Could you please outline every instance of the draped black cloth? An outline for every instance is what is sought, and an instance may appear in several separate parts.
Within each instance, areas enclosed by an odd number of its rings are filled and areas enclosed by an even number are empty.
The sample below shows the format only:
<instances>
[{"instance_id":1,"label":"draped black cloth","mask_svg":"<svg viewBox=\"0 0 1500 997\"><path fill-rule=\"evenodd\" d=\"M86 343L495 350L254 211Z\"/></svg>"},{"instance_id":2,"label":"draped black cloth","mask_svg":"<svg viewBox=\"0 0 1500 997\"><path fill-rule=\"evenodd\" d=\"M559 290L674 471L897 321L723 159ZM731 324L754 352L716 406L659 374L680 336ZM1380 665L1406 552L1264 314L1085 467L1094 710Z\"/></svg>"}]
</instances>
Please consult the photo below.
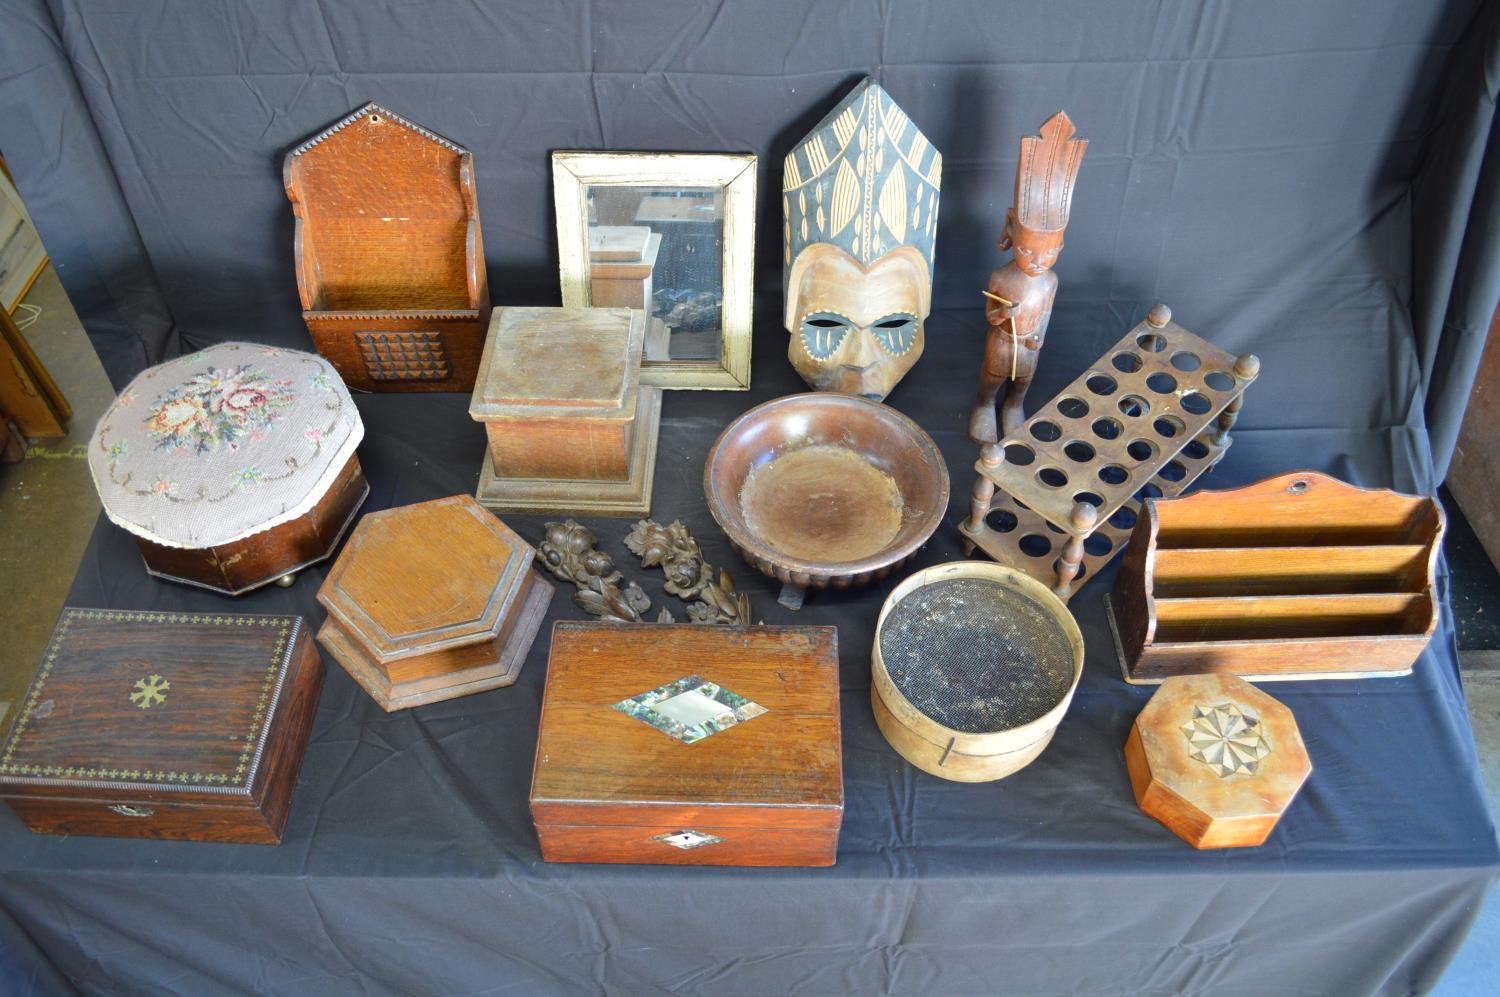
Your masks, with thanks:
<instances>
[{"instance_id":1,"label":"draped black cloth","mask_svg":"<svg viewBox=\"0 0 1500 997\"><path fill-rule=\"evenodd\" d=\"M729 549L702 504L701 466L718 429L746 406L803 387L787 365L780 321L780 159L861 75L873 72L946 158L927 354L888 400L932 433L950 462L954 506L918 565L955 559L975 448L962 435L984 334L980 297L1011 188L1018 138L1064 107L1088 140L1033 406L1042 403L1161 300L1182 324L1228 350L1262 357L1231 452L1203 486L1226 487L1303 466L1360 484L1426 492L1441 478L1500 281L1493 120L1500 10L1475 3L948 4L616 2L583 5L270 1L237 6L8 0L0 26L0 147L115 382L172 353L233 337L307 348L291 266L291 213L279 180L285 150L366 100L376 100L474 151L493 298L500 304L558 301L548 151L561 148L748 150L760 154L757 328L751 392L667 394L653 515L683 519L769 622L837 623L840 633L847 806L838 865L830 870L730 870L544 865L525 808L547 643L539 639L515 687L387 716L332 666L283 845L275 848L34 836L0 813L0 987L21 992L566 993L1408 992L1430 988L1462 939L1500 861L1481 794L1448 617L1408 679L1267 684L1298 716L1315 772L1269 842L1257 850L1196 853L1135 808L1120 751L1149 690L1122 683L1101 607L1114 571L1090 580L1072 604L1089 650L1080 691L1052 746L1032 767L996 785L952 785L912 770L881 739L867 706L872 620L892 581L849 593L818 593L795 615ZM371 510L474 489L483 439L460 396L361 396ZM235 601L147 579L128 535L101 520L69 598L71 605L302 613L317 623L320 574ZM623 521L589 521L624 567ZM506 519L534 542L544 516ZM560 595L548 620L582 615ZM655 575L641 574L655 602L670 604Z\"/></svg>"}]
</instances>

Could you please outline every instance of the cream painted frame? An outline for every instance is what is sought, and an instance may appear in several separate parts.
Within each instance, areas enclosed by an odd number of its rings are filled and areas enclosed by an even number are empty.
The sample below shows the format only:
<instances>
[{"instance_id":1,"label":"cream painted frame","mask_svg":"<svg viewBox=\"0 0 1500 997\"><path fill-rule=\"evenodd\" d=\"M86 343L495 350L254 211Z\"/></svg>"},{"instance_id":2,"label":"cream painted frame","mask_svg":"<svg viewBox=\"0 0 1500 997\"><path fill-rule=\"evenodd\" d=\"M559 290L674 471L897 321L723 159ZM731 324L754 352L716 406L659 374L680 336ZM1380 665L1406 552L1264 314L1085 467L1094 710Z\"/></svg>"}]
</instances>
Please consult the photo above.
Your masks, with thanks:
<instances>
[{"instance_id":1,"label":"cream painted frame","mask_svg":"<svg viewBox=\"0 0 1500 997\"><path fill-rule=\"evenodd\" d=\"M724 154L558 151L551 154L563 307L590 307L590 268L588 263L586 192L589 186L717 187L723 190L725 204L721 359L643 361L640 383L672 389L746 390L750 387L753 301L754 238L757 157L752 154Z\"/></svg>"}]
</instances>

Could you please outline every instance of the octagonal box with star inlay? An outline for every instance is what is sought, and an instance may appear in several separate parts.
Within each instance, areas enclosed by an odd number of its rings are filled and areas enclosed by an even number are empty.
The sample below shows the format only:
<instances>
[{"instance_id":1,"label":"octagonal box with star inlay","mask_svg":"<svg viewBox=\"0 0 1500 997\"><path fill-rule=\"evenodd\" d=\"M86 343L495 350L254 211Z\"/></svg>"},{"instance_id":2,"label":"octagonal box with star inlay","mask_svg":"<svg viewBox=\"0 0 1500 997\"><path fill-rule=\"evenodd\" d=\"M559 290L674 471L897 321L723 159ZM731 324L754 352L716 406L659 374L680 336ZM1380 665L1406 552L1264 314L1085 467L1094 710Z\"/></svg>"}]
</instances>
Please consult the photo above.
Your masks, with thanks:
<instances>
[{"instance_id":1,"label":"octagonal box with star inlay","mask_svg":"<svg viewBox=\"0 0 1500 997\"><path fill-rule=\"evenodd\" d=\"M323 683L324 667L301 617L240 614L199 614L64 608L8 738L0 746L0 796L32 831L44 833L272 844L281 841Z\"/></svg>"},{"instance_id":2,"label":"octagonal box with star inlay","mask_svg":"<svg viewBox=\"0 0 1500 997\"><path fill-rule=\"evenodd\" d=\"M736 866L829 866L834 864L843 808L837 640L834 627L720 626L559 622L554 626L529 803L545 861Z\"/></svg>"},{"instance_id":3,"label":"octagonal box with star inlay","mask_svg":"<svg viewBox=\"0 0 1500 997\"><path fill-rule=\"evenodd\" d=\"M329 616L316 639L384 710L393 711L511 685L517 678L553 594L553 586L533 569L535 549L469 496L459 495L368 514L361 520L317 595Z\"/></svg>"},{"instance_id":4,"label":"octagonal box with star inlay","mask_svg":"<svg viewBox=\"0 0 1500 997\"><path fill-rule=\"evenodd\" d=\"M1260 846L1266 840L1312 770L1295 718L1286 706L1239 677L1225 674L1172 677L1164 681L1135 721L1125 747L1125 756L1136 800L1141 809L1198 849Z\"/></svg>"}]
</instances>

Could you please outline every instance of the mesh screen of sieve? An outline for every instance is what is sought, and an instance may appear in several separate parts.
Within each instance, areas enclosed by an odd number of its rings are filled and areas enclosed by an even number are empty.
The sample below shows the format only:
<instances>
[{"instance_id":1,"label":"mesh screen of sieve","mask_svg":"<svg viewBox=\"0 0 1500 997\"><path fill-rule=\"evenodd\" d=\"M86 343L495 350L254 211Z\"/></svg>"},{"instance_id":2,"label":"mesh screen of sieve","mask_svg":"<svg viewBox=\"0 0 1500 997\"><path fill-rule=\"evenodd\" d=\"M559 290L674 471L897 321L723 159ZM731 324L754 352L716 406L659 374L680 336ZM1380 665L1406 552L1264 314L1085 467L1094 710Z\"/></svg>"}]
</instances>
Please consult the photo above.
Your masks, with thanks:
<instances>
[{"instance_id":1,"label":"mesh screen of sieve","mask_svg":"<svg viewBox=\"0 0 1500 997\"><path fill-rule=\"evenodd\" d=\"M1032 598L1005 585L982 579L949 579L919 588L902 599L887 616L879 636L881 656L895 687L921 712L947 728L966 733L990 733L1012 729L1040 718L1059 703L1071 688L1074 661L1072 644L1053 612Z\"/></svg>"}]
</instances>

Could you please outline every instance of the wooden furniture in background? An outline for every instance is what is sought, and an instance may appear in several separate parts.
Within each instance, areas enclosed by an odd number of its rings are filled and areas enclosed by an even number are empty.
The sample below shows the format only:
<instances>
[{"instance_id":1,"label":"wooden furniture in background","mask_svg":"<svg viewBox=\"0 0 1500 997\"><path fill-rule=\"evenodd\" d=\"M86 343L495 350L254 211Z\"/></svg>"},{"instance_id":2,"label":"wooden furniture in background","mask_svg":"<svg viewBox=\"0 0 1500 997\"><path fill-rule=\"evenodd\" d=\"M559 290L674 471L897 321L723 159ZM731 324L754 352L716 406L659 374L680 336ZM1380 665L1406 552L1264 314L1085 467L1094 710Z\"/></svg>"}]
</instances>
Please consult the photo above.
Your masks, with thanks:
<instances>
[{"instance_id":1,"label":"wooden furniture in background","mask_svg":"<svg viewBox=\"0 0 1500 997\"><path fill-rule=\"evenodd\" d=\"M65 397L8 312L0 307L0 419L9 418L25 437L59 439L66 436L66 422L71 418L72 410Z\"/></svg>"},{"instance_id":2,"label":"wooden furniture in background","mask_svg":"<svg viewBox=\"0 0 1500 997\"><path fill-rule=\"evenodd\" d=\"M301 617L141 612L66 608L7 741L0 748L0 796L34 832L275 844L281 840L322 687L323 666Z\"/></svg>"},{"instance_id":3,"label":"wooden furniture in background","mask_svg":"<svg viewBox=\"0 0 1500 997\"><path fill-rule=\"evenodd\" d=\"M749 866L828 866L834 864L843 806L837 639L834 627L747 627L561 622L554 627L529 801L545 861Z\"/></svg>"},{"instance_id":4,"label":"wooden furniture in background","mask_svg":"<svg viewBox=\"0 0 1500 997\"><path fill-rule=\"evenodd\" d=\"M1500 308L1497 308L1490 326L1486 344L1472 389L1446 480L1446 484L1493 563L1500 567L1500 445L1497 441L1495 428L1500 425Z\"/></svg>"},{"instance_id":5,"label":"wooden furniture in background","mask_svg":"<svg viewBox=\"0 0 1500 997\"><path fill-rule=\"evenodd\" d=\"M1089 142L1074 137L1076 130L1065 112L1060 111L1041 126L1038 136L1022 137L1016 176L1013 207L1008 209L998 249L1014 253L1012 261L992 272L985 294L985 313L989 329L981 371L979 392L970 416L969 436L976 444L992 443L1017 431L1024 420L1024 398L1037 369L1059 281L1052 269L1063 246L1064 233L1069 220L1075 180ZM1002 425L997 431L995 405L1000 387L1005 387Z\"/></svg>"},{"instance_id":6,"label":"wooden furniture in background","mask_svg":"<svg viewBox=\"0 0 1500 997\"><path fill-rule=\"evenodd\" d=\"M485 425L488 442L476 498L491 511L570 513L586 515L631 515L649 513L660 417L661 389L639 383L646 318L641 310L618 308L539 308L505 307L495 308L469 410L471 417Z\"/></svg>"},{"instance_id":7,"label":"wooden furniture in background","mask_svg":"<svg viewBox=\"0 0 1500 997\"><path fill-rule=\"evenodd\" d=\"M554 590L533 568L534 548L467 496L456 496L367 514L357 526L316 597L329 614L316 639L384 710L393 711L510 685L518 676Z\"/></svg>"},{"instance_id":8,"label":"wooden furniture in background","mask_svg":"<svg viewBox=\"0 0 1500 997\"><path fill-rule=\"evenodd\" d=\"M1162 684L1134 722L1124 752L1134 794L1141 809L1199 850L1262 845L1311 773L1311 764L1293 714L1284 704L1232 674L1174 677Z\"/></svg>"},{"instance_id":9,"label":"wooden furniture in background","mask_svg":"<svg viewBox=\"0 0 1500 997\"><path fill-rule=\"evenodd\" d=\"M291 150L284 163L284 185L296 215L295 264L304 317L319 352L329 358L350 386L371 391L469 391L473 386L488 317L489 297L472 155L464 148L371 102Z\"/></svg>"},{"instance_id":10,"label":"wooden furniture in background","mask_svg":"<svg viewBox=\"0 0 1500 997\"><path fill-rule=\"evenodd\" d=\"M1119 551L1135 524L1143 499L1181 494L1225 455L1247 386L1259 375L1259 360L1253 355L1233 356L1172 322L1170 308L1158 303L1141 323L1014 433L981 447L969 516L959 523L966 555L978 550L1045 583L1065 602Z\"/></svg>"},{"instance_id":11,"label":"wooden furniture in background","mask_svg":"<svg viewBox=\"0 0 1500 997\"><path fill-rule=\"evenodd\" d=\"M1132 536L1111 597L1109 615L1126 681L1145 684L1184 674L1229 673L1251 679L1356 678L1407 674L1435 630L1440 604L1433 575L1446 521L1441 506L1432 498L1356 487L1314 471L1297 471L1233 490L1200 492L1182 499L1150 501Z\"/></svg>"},{"instance_id":12,"label":"wooden furniture in background","mask_svg":"<svg viewBox=\"0 0 1500 997\"><path fill-rule=\"evenodd\" d=\"M48 264L48 256L5 163L0 156L0 311L12 313Z\"/></svg>"},{"instance_id":13,"label":"wooden furniture in background","mask_svg":"<svg viewBox=\"0 0 1500 997\"><path fill-rule=\"evenodd\" d=\"M6 421L3 411L0 411L0 462L13 463L21 461L25 457L26 445L24 439L11 431L10 424Z\"/></svg>"},{"instance_id":14,"label":"wooden furniture in background","mask_svg":"<svg viewBox=\"0 0 1500 997\"><path fill-rule=\"evenodd\" d=\"M867 399L834 392L806 392L775 398L740 415L725 428L710 450L703 478L708 508L735 548L758 570L784 583L778 600L786 609L800 609L808 589L847 588L882 578L912 558L942 522L948 506L949 482L945 462L934 441L915 422L894 409Z\"/></svg>"}]
</instances>

